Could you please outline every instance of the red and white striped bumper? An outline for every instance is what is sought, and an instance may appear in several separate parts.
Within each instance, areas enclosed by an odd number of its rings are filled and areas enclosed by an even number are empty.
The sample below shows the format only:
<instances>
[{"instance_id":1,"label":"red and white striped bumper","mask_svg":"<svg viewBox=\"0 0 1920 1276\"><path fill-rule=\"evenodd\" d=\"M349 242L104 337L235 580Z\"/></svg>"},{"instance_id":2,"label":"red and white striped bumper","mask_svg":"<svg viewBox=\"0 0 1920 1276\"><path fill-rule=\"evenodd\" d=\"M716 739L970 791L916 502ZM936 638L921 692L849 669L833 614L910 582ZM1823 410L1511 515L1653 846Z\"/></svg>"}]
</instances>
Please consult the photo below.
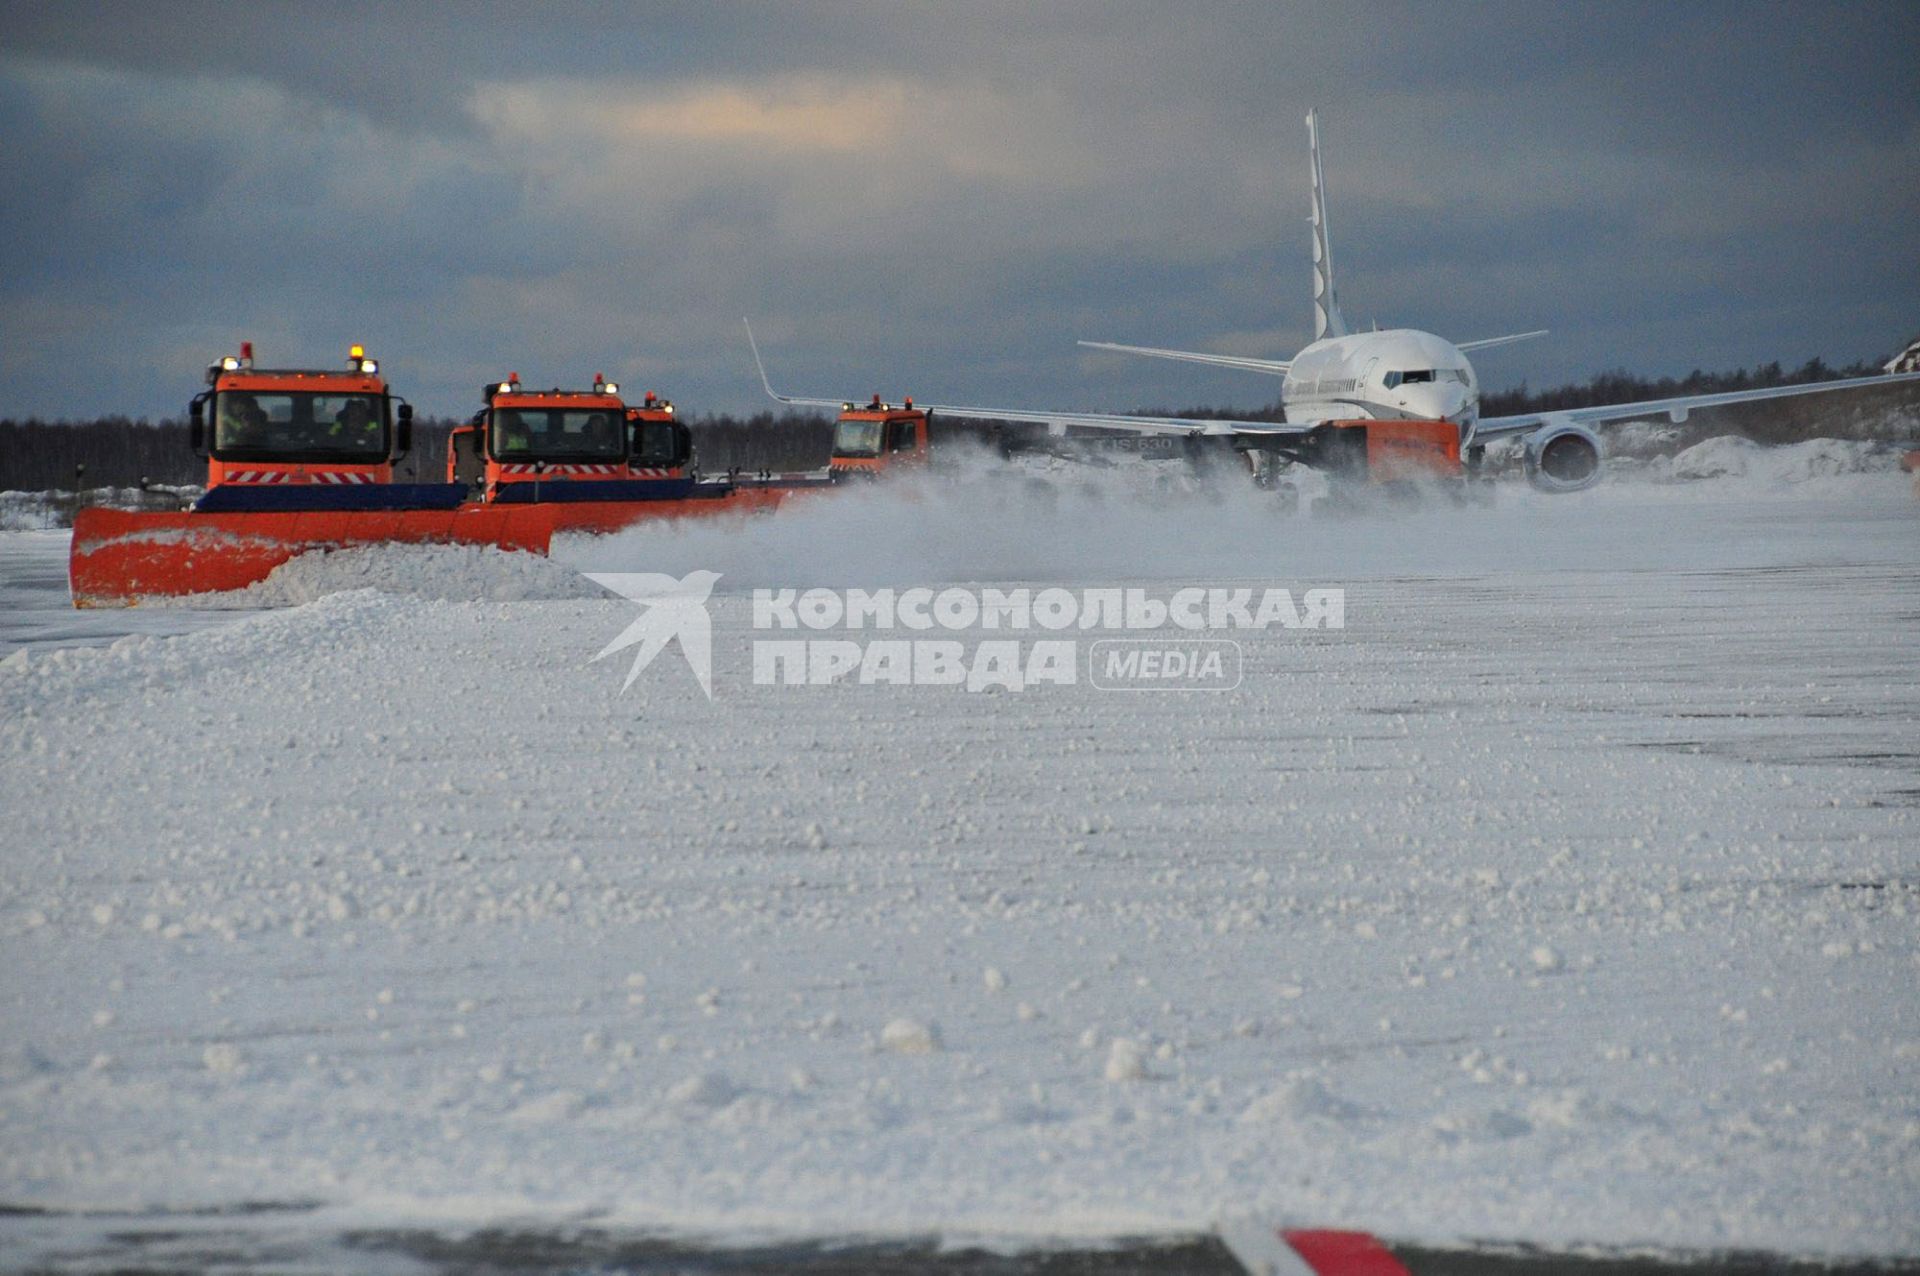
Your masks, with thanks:
<instances>
[{"instance_id":1,"label":"red and white striped bumper","mask_svg":"<svg viewBox=\"0 0 1920 1276\"><path fill-rule=\"evenodd\" d=\"M375 475L356 471L312 471L300 472L281 470L263 471L228 471L220 480L224 483L263 485L359 485L375 483Z\"/></svg>"}]
</instances>

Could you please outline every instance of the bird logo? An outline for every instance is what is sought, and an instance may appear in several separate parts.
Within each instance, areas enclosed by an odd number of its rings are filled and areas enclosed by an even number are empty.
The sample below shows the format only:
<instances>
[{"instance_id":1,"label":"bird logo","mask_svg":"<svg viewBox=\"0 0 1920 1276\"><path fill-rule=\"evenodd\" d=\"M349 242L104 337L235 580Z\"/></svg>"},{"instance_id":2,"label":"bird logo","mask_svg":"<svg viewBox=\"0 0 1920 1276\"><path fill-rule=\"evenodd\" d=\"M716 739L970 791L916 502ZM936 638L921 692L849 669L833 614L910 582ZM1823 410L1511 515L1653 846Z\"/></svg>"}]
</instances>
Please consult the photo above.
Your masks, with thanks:
<instances>
[{"instance_id":1,"label":"bird logo","mask_svg":"<svg viewBox=\"0 0 1920 1276\"><path fill-rule=\"evenodd\" d=\"M662 573L587 573L589 580L642 606L642 614L591 659L596 661L631 646L639 645L621 690L626 691L670 641L676 640L706 697L711 701L711 620L705 606L720 573L696 569L681 579Z\"/></svg>"}]
</instances>

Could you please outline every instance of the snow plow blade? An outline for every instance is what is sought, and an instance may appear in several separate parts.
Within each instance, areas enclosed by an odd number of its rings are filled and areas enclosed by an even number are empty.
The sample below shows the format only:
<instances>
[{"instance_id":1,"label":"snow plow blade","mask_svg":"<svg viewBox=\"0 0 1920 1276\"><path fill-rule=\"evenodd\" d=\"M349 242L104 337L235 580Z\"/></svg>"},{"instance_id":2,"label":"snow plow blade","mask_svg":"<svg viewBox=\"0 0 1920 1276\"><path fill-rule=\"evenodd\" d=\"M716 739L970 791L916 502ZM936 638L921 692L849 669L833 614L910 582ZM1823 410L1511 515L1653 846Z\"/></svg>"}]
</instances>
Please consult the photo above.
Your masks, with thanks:
<instances>
[{"instance_id":1,"label":"snow plow blade","mask_svg":"<svg viewBox=\"0 0 1920 1276\"><path fill-rule=\"evenodd\" d=\"M647 521L761 513L778 508L793 492L809 489L801 485L757 486L731 482L691 484L680 497L633 502L565 502L539 507L548 510L553 532L603 534L618 532ZM826 483L815 483L813 489L828 487Z\"/></svg>"},{"instance_id":2,"label":"snow plow blade","mask_svg":"<svg viewBox=\"0 0 1920 1276\"><path fill-rule=\"evenodd\" d=\"M699 485L677 499L526 504L466 504L446 509L369 509L223 512L158 512L87 508L76 513L69 562L70 593L75 607L135 606L144 601L242 589L267 578L275 568L306 552L393 543L481 545L546 555L555 532L597 534L617 532L647 521L750 514L777 508L792 489L775 486L751 486Z\"/></svg>"},{"instance_id":3,"label":"snow plow blade","mask_svg":"<svg viewBox=\"0 0 1920 1276\"><path fill-rule=\"evenodd\" d=\"M387 543L479 544L546 554L554 525L548 508L465 506L449 510L372 510L271 513L149 512L86 508L75 515L68 579L75 607L132 606L146 600L241 589L266 578L278 566L305 552Z\"/></svg>"}]
</instances>

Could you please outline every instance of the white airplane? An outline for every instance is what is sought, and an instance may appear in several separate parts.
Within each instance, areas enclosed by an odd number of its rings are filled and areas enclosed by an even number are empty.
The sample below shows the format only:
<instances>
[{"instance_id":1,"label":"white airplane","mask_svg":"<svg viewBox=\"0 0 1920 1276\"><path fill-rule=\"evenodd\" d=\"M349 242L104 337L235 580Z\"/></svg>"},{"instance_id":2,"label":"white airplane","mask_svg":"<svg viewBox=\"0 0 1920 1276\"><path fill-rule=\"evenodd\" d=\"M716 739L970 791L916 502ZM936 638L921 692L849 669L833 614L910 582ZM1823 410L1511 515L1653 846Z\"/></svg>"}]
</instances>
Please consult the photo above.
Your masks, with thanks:
<instances>
[{"instance_id":1,"label":"white airplane","mask_svg":"<svg viewBox=\"0 0 1920 1276\"><path fill-rule=\"evenodd\" d=\"M1492 418L1479 417L1479 381L1465 354L1546 335L1544 330L1458 343L1413 328L1350 333L1334 287L1316 112L1308 112L1315 340L1289 361L1083 341L1082 346L1282 376L1283 422L1151 417L958 405L919 404L928 412L965 418L1044 424L1057 433L1074 426L1194 438L1228 436L1237 450L1316 465L1333 456L1336 449L1321 447L1333 422L1399 421L1446 422L1458 429L1459 452L1469 472L1477 467L1485 443L1524 434L1525 471L1535 486L1550 492L1580 491L1600 481L1603 446L1591 426L1664 416L1678 424L1694 409L1920 379L1920 372L1709 394ZM774 400L796 406L843 407L847 400L791 396L774 392L761 365L762 384Z\"/></svg>"}]
</instances>

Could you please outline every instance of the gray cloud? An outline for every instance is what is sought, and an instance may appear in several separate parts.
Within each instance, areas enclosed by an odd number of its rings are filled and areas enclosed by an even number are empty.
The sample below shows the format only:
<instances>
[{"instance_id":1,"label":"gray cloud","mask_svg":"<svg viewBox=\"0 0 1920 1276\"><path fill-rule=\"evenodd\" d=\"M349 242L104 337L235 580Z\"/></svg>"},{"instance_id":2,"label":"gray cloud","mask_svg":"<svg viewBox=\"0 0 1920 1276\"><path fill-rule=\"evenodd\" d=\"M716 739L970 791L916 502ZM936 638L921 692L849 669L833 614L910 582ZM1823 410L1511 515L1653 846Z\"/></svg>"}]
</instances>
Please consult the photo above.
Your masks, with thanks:
<instances>
[{"instance_id":1,"label":"gray cloud","mask_svg":"<svg viewBox=\"0 0 1920 1276\"><path fill-rule=\"evenodd\" d=\"M1075 336L1289 354L1306 336L1304 109L1323 108L1341 289L1352 316L1471 337L1546 325L1555 337L1481 360L1488 384L1553 381L1623 364L1652 371L1879 352L1920 328L1920 103L1910 89L1920 9L1901 4L1848 6L1336 7L1090 5L781 7L145 5L0 7L0 211L10 266L0 276L0 413L177 412L205 361L248 336L280 360L330 362L354 339L380 350L404 391L427 411L464 414L482 380L515 369L537 381L582 381L598 371L655 386L694 410L760 407L738 321L751 313L783 378L828 393L874 391L1069 406L1258 402L1275 388L1259 379L1087 355Z\"/></svg>"}]
</instances>

